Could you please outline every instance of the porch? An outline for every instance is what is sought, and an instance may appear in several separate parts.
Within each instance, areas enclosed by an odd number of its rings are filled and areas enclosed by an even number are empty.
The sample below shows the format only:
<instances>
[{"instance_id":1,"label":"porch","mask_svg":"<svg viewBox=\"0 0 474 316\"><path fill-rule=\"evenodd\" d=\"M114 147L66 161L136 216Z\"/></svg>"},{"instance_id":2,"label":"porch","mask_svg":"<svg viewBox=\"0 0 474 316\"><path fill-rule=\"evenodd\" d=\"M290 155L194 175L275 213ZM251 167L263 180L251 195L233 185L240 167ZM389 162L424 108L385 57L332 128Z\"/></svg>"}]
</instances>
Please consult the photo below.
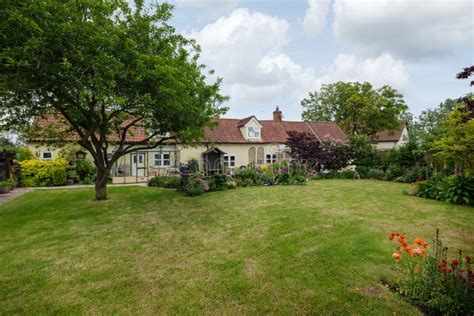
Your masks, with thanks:
<instances>
[{"instance_id":1,"label":"porch","mask_svg":"<svg viewBox=\"0 0 474 316\"><path fill-rule=\"evenodd\" d=\"M111 174L112 178L112 183L116 184L139 183L143 183L147 182L152 178L159 175L179 175L179 161L180 163L179 150L174 146L172 147L161 147L155 150L141 151L133 152L122 157L116 162L112 168Z\"/></svg>"}]
</instances>

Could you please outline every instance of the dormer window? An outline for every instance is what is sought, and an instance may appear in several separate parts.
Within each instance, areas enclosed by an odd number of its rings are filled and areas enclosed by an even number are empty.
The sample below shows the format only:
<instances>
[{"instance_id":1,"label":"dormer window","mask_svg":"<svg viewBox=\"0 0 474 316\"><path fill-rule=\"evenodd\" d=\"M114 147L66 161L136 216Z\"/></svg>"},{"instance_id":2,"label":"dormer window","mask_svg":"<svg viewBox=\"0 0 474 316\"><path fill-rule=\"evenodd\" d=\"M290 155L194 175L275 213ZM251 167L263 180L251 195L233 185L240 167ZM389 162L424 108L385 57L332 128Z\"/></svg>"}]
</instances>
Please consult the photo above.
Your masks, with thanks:
<instances>
[{"instance_id":1,"label":"dormer window","mask_svg":"<svg viewBox=\"0 0 474 316\"><path fill-rule=\"evenodd\" d=\"M255 126L249 126L247 130L248 132L247 136L249 137L247 138L260 138L260 128Z\"/></svg>"}]
</instances>

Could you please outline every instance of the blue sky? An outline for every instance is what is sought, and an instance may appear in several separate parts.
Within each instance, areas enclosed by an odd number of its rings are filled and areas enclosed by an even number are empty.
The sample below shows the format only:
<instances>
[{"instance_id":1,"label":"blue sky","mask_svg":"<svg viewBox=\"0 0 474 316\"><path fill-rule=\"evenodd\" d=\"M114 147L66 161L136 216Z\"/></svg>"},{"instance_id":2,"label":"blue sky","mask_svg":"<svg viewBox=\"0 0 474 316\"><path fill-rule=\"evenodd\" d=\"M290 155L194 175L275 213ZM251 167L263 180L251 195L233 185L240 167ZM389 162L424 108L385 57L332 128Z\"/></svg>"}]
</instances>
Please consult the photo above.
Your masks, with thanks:
<instances>
[{"instance_id":1,"label":"blue sky","mask_svg":"<svg viewBox=\"0 0 474 316\"><path fill-rule=\"evenodd\" d=\"M223 78L223 93L230 96L228 117L243 117L254 114L261 118L269 118L276 105L280 105L286 120L300 120L302 109L299 102L311 91L318 90L321 84L339 81L370 81L376 88L388 83L402 92L411 111L416 115L426 108L434 107L446 98L456 98L471 91L467 81L456 80L454 75L464 67L474 63L474 5L472 1L450 0L375 0L369 1L349 0L169 0L175 7L172 23L178 31L198 41L202 48L201 61Z\"/></svg>"}]
</instances>

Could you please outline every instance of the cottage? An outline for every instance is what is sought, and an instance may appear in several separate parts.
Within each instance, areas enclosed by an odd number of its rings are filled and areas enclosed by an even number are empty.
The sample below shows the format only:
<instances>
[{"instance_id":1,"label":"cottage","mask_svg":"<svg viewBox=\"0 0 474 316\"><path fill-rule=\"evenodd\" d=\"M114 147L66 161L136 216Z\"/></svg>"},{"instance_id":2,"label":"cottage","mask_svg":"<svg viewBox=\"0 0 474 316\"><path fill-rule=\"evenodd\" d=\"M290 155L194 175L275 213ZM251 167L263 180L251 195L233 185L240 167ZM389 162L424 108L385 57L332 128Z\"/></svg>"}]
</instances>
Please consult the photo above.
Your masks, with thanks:
<instances>
[{"instance_id":1,"label":"cottage","mask_svg":"<svg viewBox=\"0 0 474 316\"><path fill-rule=\"evenodd\" d=\"M401 123L398 129L392 131L386 130L379 132L376 134L372 143L377 149L382 150L388 150L393 148L397 148L407 143L408 141L408 131L406 123Z\"/></svg>"},{"instance_id":2,"label":"cottage","mask_svg":"<svg viewBox=\"0 0 474 316\"><path fill-rule=\"evenodd\" d=\"M217 119L215 128L205 128L205 136L202 143L186 146L177 142L168 142L157 148L149 150L135 152L121 157L113 167L112 173L113 183L123 183L146 182L153 176L160 175L178 174L180 165L188 163L193 160L197 162L199 169L207 174L224 172L232 174L239 166L253 165L257 166L289 159L288 149L285 145L289 131L294 131L310 133L322 141L333 141L344 142L348 138L336 123L323 122L284 121L281 109L277 107L274 112L272 120L260 120L255 116L251 116L241 119L223 118ZM41 159L53 159L57 157L61 144L77 140L74 135L70 135L57 142L55 146L44 146L44 139L30 139L28 143L31 150ZM132 144L145 138L146 134L144 129L137 128L127 139L128 143ZM35 121L35 125L43 129L49 128L57 121L51 117ZM110 154L113 154L113 145L110 149ZM88 159L92 158L87 154Z\"/></svg>"}]
</instances>

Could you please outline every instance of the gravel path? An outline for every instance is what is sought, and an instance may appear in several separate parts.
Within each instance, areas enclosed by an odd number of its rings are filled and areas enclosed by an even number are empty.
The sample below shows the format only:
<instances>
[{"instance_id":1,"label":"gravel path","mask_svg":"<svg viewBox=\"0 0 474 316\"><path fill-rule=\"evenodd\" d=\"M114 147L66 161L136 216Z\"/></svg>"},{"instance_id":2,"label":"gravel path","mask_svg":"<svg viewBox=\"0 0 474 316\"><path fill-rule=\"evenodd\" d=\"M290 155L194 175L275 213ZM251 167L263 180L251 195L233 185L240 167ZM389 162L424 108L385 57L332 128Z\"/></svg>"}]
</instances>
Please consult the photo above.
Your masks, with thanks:
<instances>
[{"instance_id":1,"label":"gravel path","mask_svg":"<svg viewBox=\"0 0 474 316\"><path fill-rule=\"evenodd\" d=\"M12 190L8 193L4 194L0 194L0 205L4 204L26 193L31 191L31 189L18 188L14 188L16 189Z\"/></svg>"}]
</instances>

